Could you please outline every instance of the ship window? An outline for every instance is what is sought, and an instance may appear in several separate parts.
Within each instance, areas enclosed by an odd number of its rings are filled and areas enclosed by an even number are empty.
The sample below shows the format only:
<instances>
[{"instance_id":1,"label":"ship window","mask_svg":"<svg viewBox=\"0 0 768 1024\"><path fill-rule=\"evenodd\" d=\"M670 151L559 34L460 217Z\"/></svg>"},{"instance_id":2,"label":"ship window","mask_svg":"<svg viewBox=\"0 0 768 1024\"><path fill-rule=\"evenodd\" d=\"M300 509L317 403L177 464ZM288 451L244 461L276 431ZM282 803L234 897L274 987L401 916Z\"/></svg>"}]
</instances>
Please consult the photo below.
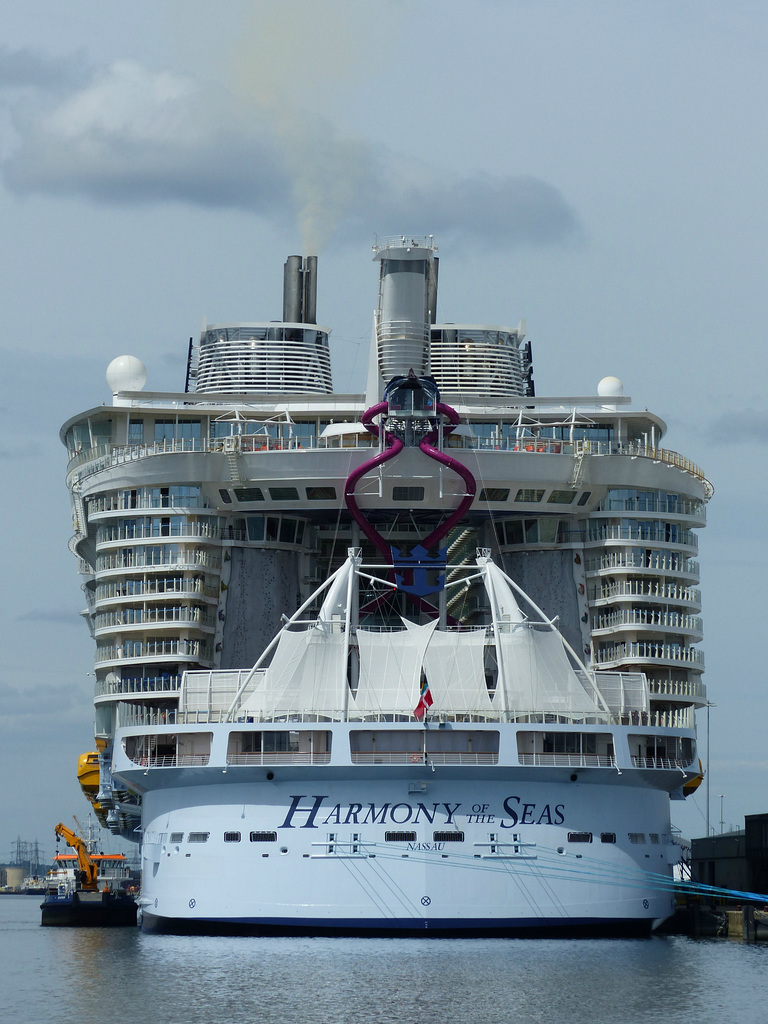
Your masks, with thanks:
<instances>
[{"instance_id":1,"label":"ship window","mask_svg":"<svg viewBox=\"0 0 768 1024\"><path fill-rule=\"evenodd\" d=\"M210 832L190 832L187 839L188 843L206 843L210 835Z\"/></svg>"},{"instance_id":2,"label":"ship window","mask_svg":"<svg viewBox=\"0 0 768 1024\"><path fill-rule=\"evenodd\" d=\"M183 840L184 832L172 832L169 839L170 843L181 843Z\"/></svg>"},{"instance_id":3,"label":"ship window","mask_svg":"<svg viewBox=\"0 0 768 1024\"><path fill-rule=\"evenodd\" d=\"M230 504L232 500L231 496L228 490L222 488L218 490L223 502Z\"/></svg>"},{"instance_id":4,"label":"ship window","mask_svg":"<svg viewBox=\"0 0 768 1024\"><path fill-rule=\"evenodd\" d=\"M314 486L306 488L306 495L308 500L336 500L336 491L335 487L329 486Z\"/></svg>"},{"instance_id":5,"label":"ship window","mask_svg":"<svg viewBox=\"0 0 768 1024\"><path fill-rule=\"evenodd\" d=\"M580 506L584 506L588 501L591 496L591 492L584 491L580 496L577 503Z\"/></svg>"},{"instance_id":6,"label":"ship window","mask_svg":"<svg viewBox=\"0 0 768 1024\"><path fill-rule=\"evenodd\" d=\"M509 499L510 488L492 488L483 488L478 499L482 501L495 502L505 501Z\"/></svg>"},{"instance_id":7,"label":"ship window","mask_svg":"<svg viewBox=\"0 0 768 1024\"><path fill-rule=\"evenodd\" d=\"M542 500L544 493L544 489L522 488L517 491L515 500L521 502L537 503Z\"/></svg>"},{"instance_id":8,"label":"ship window","mask_svg":"<svg viewBox=\"0 0 768 1024\"><path fill-rule=\"evenodd\" d=\"M299 497L297 488L293 487L270 487L269 492L271 499L277 501L289 501L298 500Z\"/></svg>"},{"instance_id":9,"label":"ship window","mask_svg":"<svg viewBox=\"0 0 768 1024\"><path fill-rule=\"evenodd\" d=\"M627 833L631 844L645 844L646 841L645 834L641 833Z\"/></svg>"},{"instance_id":10,"label":"ship window","mask_svg":"<svg viewBox=\"0 0 768 1024\"><path fill-rule=\"evenodd\" d=\"M569 832L567 836L568 842L575 843L592 843L592 832Z\"/></svg>"},{"instance_id":11,"label":"ship window","mask_svg":"<svg viewBox=\"0 0 768 1024\"><path fill-rule=\"evenodd\" d=\"M276 842L277 838L277 833L272 831L252 831L250 834L250 842Z\"/></svg>"},{"instance_id":12,"label":"ship window","mask_svg":"<svg viewBox=\"0 0 768 1024\"><path fill-rule=\"evenodd\" d=\"M263 516L251 516L246 519L248 536L249 541L255 542L264 540L265 530L265 521Z\"/></svg>"},{"instance_id":13,"label":"ship window","mask_svg":"<svg viewBox=\"0 0 768 1024\"><path fill-rule=\"evenodd\" d=\"M162 441L174 438L175 420L157 419L154 426L154 437L155 441Z\"/></svg>"},{"instance_id":14,"label":"ship window","mask_svg":"<svg viewBox=\"0 0 768 1024\"><path fill-rule=\"evenodd\" d=\"M394 486L392 493L392 500L397 501L422 501L424 498L424 488L416 486Z\"/></svg>"},{"instance_id":15,"label":"ship window","mask_svg":"<svg viewBox=\"0 0 768 1024\"><path fill-rule=\"evenodd\" d=\"M294 544L296 539L296 521L288 519L282 519L280 527L280 543Z\"/></svg>"},{"instance_id":16,"label":"ship window","mask_svg":"<svg viewBox=\"0 0 768 1024\"><path fill-rule=\"evenodd\" d=\"M458 831L435 831L433 834L433 840L436 842L463 842L465 838L464 832Z\"/></svg>"},{"instance_id":17,"label":"ship window","mask_svg":"<svg viewBox=\"0 0 768 1024\"><path fill-rule=\"evenodd\" d=\"M573 503L577 492L568 490L552 490L547 499L547 503L569 504Z\"/></svg>"},{"instance_id":18,"label":"ship window","mask_svg":"<svg viewBox=\"0 0 768 1024\"><path fill-rule=\"evenodd\" d=\"M128 444L139 444L143 442L144 438L144 424L142 419L130 419L128 433Z\"/></svg>"},{"instance_id":19,"label":"ship window","mask_svg":"<svg viewBox=\"0 0 768 1024\"><path fill-rule=\"evenodd\" d=\"M649 838L651 844L660 844L660 839L659 834L650 833Z\"/></svg>"},{"instance_id":20,"label":"ship window","mask_svg":"<svg viewBox=\"0 0 768 1024\"><path fill-rule=\"evenodd\" d=\"M612 844L616 843L616 833L601 833L601 843Z\"/></svg>"},{"instance_id":21,"label":"ship window","mask_svg":"<svg viewBox=\"0 0 768 1024\"><path fill-rule=\"evenodd\" d=\"M416 842L416 831L389 831L385 833L385 841L390 842Z\"/></svg>"},{"instance_id":22,"label":"ship window","mask_svg":"<svg viewBox=\"0 0 768 1024\"><path fill-rule=\"evenodd\" d=\"M557 539L559 520L555 518L542 518L539 522L539 543L555 543Z\"/></svg>"},{"instance_id":23,"label":"ship window","mask_svg":"<svg viewBox=\"0 0 768 1024\"><path fill-rule=\"evenodd\" d=\"M241 833L238 831L229 831L224 833L224 843L236 843L241 841Z\"/></svg>"},{"instance_id":24,"label":"ship window","mask_svg":"<svg viewBox=\"0 0 768 1024\"><path fill-rule=\"evenodd\" d=\"M242 488L234 488L235 496L237 500L243 502L262 501L265 499L261 488L255 487L244 487Z\"/></svg>"}]
</instances>

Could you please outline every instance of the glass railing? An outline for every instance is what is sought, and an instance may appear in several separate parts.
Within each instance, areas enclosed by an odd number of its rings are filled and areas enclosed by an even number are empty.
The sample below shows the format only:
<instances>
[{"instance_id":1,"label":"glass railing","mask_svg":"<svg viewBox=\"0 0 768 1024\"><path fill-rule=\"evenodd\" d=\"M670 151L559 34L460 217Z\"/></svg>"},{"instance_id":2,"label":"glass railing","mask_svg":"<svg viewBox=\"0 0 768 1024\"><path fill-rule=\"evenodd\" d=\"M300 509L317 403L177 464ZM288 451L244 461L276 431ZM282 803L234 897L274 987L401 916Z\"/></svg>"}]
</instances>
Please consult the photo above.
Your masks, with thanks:
<instances>
[{"instance_id":1,"label":"glass railing","mask_svg":"<svg viewBox=\"0 0 768 1024\"><path fill-rule=\"evenodd\" d=\"M181 683L181 675L172 676L138 677L128 679L108 680L98 680L94 692L96 697L116 695L127 695L140 694L144 695L157 694L177 694Z\"/></svg>"},{"instance_id":2,"label":"glass railing","mask_svg":"<svg viewBox=\"0 0 768 1024\"><path fill-rule=\"evenodd\" d=\"M585 539L587 543L603 542L609 540L625 541L640 544L655 544L660 543L667 544L677 547L688 547L694 551L698 550L698 537L693 531L677 529L672 531L665 530L662 524L653 524L654 528L650 529L632 528L615 524L602 525L597 521L591 521Z\"/></svg>"},{"instance_id":3,"label":"glass railing","mask_svg":"<svg viewBox=\"0 0 768 1024\"><path fill-rule=\"evenodd\" d=\"M134 598L155 597L166 598L175 596L200 595L213 599L219 598L219 590L217 586L209 585L198 579L184 579L174 580L150 578L146 580L119 581L100 583L96 590L96 601L123 599L129 601Z\"/></svg>"},{"instance_id":4,"label":"glass railing","mask_svg":"<svg viewBox=\"0 0 768 1024\"><path fill-rule=\"evenodd\" d=\"M648 599L685 602L700 605L701 601L701 593L697 588L679 586L670 583L622 581L597 588L590 597L590 601L608 600L628 597L633 598L638 597Z\"/></svg>"},{"instance_id":5,"label":"glass railing","mask_svg":"<svg viewBox=\"0 0 768 1024\"><path fill-rule=\"evenodd\" d=\"M643 551L611 552L596 558L589 558L585 560L585 568L587 572L595 572L624 569L639 572L648 571L656 573L669 573L677 575L690 576L698 580L699 574L699 563L692 559L683 559L675 557L673 553L662 555L651 554L649 558Z\"/></svg>"},{"instance_id":6,"label":"glass railing","mask_svg":"<svg viewBox=\"0 0 768 1024\"><path fill-rule=\"evenodd\" d=\"M194 640L170 638L162 640L151 640L146 642L132 641L117 645L97 645L95 660L96 664L113 661L126 661L145 660L171 656L182 660L211 661L212 651L210 644Z\"/></svg>"},{"instance_id":7,"label":"glass railing","mask_svg":"<svg viewBox=\"0 0 768 1024\"><path fill-rule=\"evenodd\" d=\"M702 621L701 617L682 614L675 612L622 610L598 616L595 621L593 629L610 629L625 625L651 628L674 629L700 633L702 629Z\"/></svg>"},{"instance_id":8,"label":"glass railing","mask_svg":"<svg viewBox=\"0 0 768 1024\"><path fill-rule=\"evenodd\" d=\"M100 612L95 615L94 622L94 629L99 630L109 628L137 626L153 626L159 624L191 624L209 628L215 628L216 618L207 609L199 608L185 608L154 608Z\"/></svg>"},{"instance_id":9,"label":"glass railing","mask_svg":"<svg viewBox=\"0 0 768 1024\"><path fill-rule=\"evenodd\" d=\"M675 645L638 642L638 643L617 644L612 646L598 649L594 655L594 663L602 665L622 662L629 660L667 661L687 664L703 668L704 664L704 653L696 648Z\"/></svg>"},{"instance_id":10,"label":"glass railing","mask_svg":"<svg viewBox=\"0 0 768 1024\"><path fill-rule=\"evenodd\" d=\"M317 449L329 448L329 439L308 437L276 439L265 435L237 435L227 438L173 439L133 445L100 445L75 454L69 461L68 473L81 469L77 475L81 478L117 465L159 455L216 452L239 453ZM490 437L463 436L448 439L449 446L486 452L512 452L521 453L643 457L677 467L692 475L703 484L708 499L715 491L701 469L695 463L674 451L652 447L641 442L620 443L605 441L564 441L547 438L494 436ZM373 442L369 435L344 435L344 448L370 448ZM340 442L338 437L333 439L337 446Z\"/></svg>"}]
</instances>

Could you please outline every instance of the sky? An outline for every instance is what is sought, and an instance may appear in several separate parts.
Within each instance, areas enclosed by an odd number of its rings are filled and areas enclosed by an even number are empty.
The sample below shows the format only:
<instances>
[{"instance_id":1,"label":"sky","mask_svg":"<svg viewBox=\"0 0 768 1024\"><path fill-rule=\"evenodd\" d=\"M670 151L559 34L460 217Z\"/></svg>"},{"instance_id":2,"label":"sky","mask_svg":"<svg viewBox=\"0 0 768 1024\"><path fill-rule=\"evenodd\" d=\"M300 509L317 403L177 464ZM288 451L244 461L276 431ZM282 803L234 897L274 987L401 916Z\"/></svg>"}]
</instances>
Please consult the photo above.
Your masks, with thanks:
<instances>
[{"instance_id":1,"label":"sky","mask_svg":"<svg viewBox=\"0 0 768 1024\"><path fill-rule=\"evenodd\" d=\"M54 823L88 816L75 776L77 754L92 748L93 646L79 613L82 607L58 430L64 419L111 398L103 374L112 357L131 353L146 362L149 390L183 390L187 339L208 322L280 318L283 259L292 252L319 254L318 321L330 327L336 390L362 391L377 281L370 248L376 234L433 234L440 249L440 320L514 325L526 317L538 394L588 395L607 374L619 376L636 406L651 408L669 424L664 445L698 462L716 487L700 542L710 720L710 822L718 830L741 826L745 814L768 812L765 673L762 646L768 491L765 333L768 232L768 7L760 0L472 0L155 0L16 3L6 13L0 47L0 288L4 329L0 345L0 459L4 481L0 627L4 652L0 673L0 861L20 836L52 854ZM673 821L688 837L705 834L704 786L695 797L673 807ZM699 715L700 749L705 757L706 716Z\"/></svg>"}]
</instances>

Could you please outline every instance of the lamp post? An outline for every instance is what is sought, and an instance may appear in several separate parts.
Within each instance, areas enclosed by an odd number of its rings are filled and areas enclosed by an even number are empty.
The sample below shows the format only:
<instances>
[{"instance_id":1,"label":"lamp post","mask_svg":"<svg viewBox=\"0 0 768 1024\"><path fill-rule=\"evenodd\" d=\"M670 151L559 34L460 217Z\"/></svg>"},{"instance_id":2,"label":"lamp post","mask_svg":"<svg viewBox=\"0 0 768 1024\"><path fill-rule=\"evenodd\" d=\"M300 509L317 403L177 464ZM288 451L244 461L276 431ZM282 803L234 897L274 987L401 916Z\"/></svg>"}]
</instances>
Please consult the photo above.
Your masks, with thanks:
<instances>
[{"instance_id":1,"label":"lamp post","mask_svg":"<svg viewBox=\"0 0 768 1024\"><path fill-rule=\"evenodd\" d=\"M706 784L705 788L706 810L706 836L709 837L710 833L710 783L709 779L710 771L710 708L717 706L708 700L706 705L707 713L707 722L706 726L707 742L706 761L705 780Z\"/></svg>"}]
</instances>

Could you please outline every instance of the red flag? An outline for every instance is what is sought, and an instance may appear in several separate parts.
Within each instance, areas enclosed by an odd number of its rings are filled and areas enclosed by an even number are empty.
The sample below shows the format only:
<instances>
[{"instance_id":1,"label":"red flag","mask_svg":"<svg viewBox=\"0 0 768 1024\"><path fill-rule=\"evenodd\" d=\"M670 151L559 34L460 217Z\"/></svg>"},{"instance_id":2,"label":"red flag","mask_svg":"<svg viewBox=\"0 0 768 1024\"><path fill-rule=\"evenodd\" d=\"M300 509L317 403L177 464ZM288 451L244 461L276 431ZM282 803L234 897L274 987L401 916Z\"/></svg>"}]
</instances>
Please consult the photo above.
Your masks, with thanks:
<instances>
[{"instance_id":1,"label":"red flag","mask_svg":"<svg viewBox=\"0 0 768 1024\"><path fill-rule=\"evenodd\" d=\"M420 720L424 717L428 708L432 706L433 700L426 676L422 674L422 678L418 703L413 713L416 718Z\"/></svg>"}]
</instances>

